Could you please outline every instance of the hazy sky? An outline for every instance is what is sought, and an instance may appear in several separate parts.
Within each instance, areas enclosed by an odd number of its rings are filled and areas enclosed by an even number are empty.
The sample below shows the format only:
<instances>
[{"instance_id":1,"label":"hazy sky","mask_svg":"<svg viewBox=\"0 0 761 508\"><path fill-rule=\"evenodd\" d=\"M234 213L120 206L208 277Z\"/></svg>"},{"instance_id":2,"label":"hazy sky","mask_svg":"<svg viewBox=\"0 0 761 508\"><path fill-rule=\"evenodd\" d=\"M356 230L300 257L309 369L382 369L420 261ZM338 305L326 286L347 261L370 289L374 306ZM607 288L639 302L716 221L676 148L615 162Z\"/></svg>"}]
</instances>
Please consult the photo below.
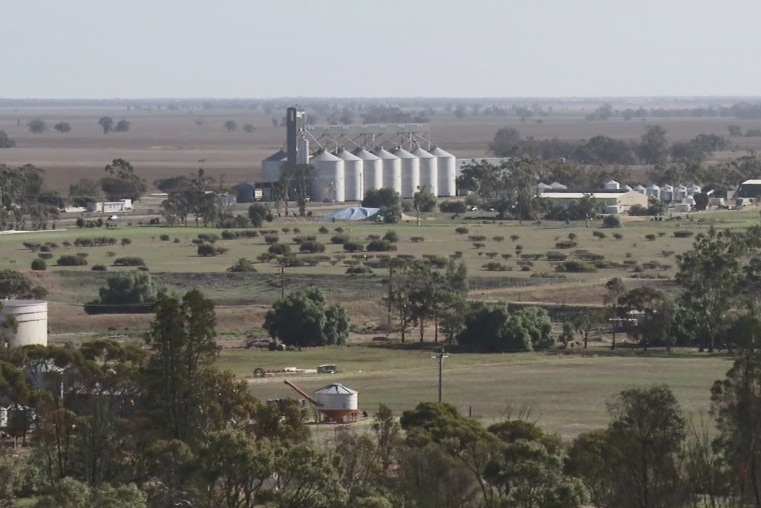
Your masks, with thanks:
<instances>
[{"instance_id":1,"label":"hazy sky","mask_svg":"<svg viewBox=\"0 0 761 508\"><path fill-rule=\"evenodd\" d=\"M761 0L352 0L57 0L15 1L5 4L0 25L4 40L1 64L0 98L91 98L206 97L213 98L294 97L504 97L761 95L761 66L757 60Z\"/></svg>"}]
</instances>

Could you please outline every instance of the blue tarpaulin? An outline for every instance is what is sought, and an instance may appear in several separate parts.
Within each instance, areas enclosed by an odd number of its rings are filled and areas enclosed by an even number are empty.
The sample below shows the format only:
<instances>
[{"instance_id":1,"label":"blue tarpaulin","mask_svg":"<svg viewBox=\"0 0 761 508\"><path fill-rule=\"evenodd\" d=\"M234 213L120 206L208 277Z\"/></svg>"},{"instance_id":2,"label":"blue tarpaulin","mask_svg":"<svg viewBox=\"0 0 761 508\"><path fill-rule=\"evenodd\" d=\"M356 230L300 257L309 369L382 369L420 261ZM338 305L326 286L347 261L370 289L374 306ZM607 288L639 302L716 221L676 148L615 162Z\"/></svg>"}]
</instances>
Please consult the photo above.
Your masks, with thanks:
<instances>
[{"instance_id":1,"label":"blue tarpaulin","mask_svg":"<svg viewBox=\"0 0 761 508\"><path fill-rule=\"evenodd\" d=\"M345 220L354 221L370 219L379 212L379 208L351 207L332 212L322 216L322 220Z\"/></svg>"}]
</instances>

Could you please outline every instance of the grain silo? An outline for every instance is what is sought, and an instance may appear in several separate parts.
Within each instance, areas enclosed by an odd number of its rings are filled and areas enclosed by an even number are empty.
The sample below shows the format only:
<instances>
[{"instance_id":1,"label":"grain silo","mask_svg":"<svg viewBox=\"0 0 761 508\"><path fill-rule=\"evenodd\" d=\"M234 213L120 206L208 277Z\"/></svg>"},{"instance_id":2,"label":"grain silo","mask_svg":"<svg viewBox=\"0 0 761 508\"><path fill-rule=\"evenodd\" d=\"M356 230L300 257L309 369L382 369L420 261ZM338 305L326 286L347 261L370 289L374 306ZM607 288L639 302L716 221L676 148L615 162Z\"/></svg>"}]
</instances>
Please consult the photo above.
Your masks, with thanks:
<instances>
[{"instance_id":1,"label":"grain silo","mask_svg":"<svg viewBox=\"0 0 761 508\"><path fill-rule=\"evenodd\" d=\"M364 148L359 148L352 153L363 161L363 181L362 185L363 191L362 198L364 198L364 193L368 190L376 190L383 187L383 168L381 159Z\"/></svg>"},{"instance_id":2,"label":"grain silo","mask_svg":"<svg viewBox=\"0 0 761 508\"><path fill-rule=\"evenodd\" d=\"M402 187L401 194L403 198L412 198L417 191L420 184L420 172L419 159L401 147L397 147L392 153L400 159L402 175Z\"/></svg>"},{"instance_id":3,"label":"grain silo","mask_svg":"<svg viewBox=\"0 0 761 508\"><path fill-rule=\"evenodd\" d=\"M339 383L332 383L315 391L314 398L317 404L318 411L324 416L326 420L337 423L347 423L357 421L359 415L358 408L358 392Z\"/></svg>"},{"instance_id":4,"label":"grain silo","mask_svg":"<svg viewBox=\"0 0 761 508\"><path fill-rule=\"evenodd\" d=\"M604 188L607 190L620 190L620 183L614 180L610 180L604 184Z\"/></svg>"},{"instance_id":5,"label":"grain silo","mask_svg":"<svg viewBox=\"0 0 761 508\"><path fill-rule=\"evenodd\" d=\"M323 151L311 159L315 169L315 177L313 178L310 196L313 201L328 201L343 202L345 197L345 176L344 161L337 157L326 151Z\"/></svg>"},{"instance_id":6,"label":"grain silo","mask_svg":"<svg viewBox=\"0 0 761 508\"><path fill-rule=\"evenodd\" d=\"M9 346L16 347L31 345L42 345L46 346L48 341L47 302L40 300L4 300L0 312L2 322L15 321L15 332L13 326L3 328L2 332L8 337Z\"/></svg>"},{"instance_id":7,"label":"grain silo","mask_svg":"<svg viewBox=\"0 0 761 508\"><path fill-rule=\"evenodd\" d=\"M419 185L423 186L427 192L431 192L434 196L438 196L438 174L437 170L438 166L437 162L437 158L427 151L418 146L411 153L419 159L420 179Z\"/></svg>"},{"instance_id":8,"label":"grain silo","mask_svg":"<svg viewBox=\"0 0 761 508\"><path fill-rule=\"evenodd\" d=\"M280 150L262 161L262 182L275 182L279 181L281 173L281 167L287 160L287 155L285 151Z\"/></svg>"},{"instance_id":9,"label":"grain silo","mask_svg":"<svg viewBox=\"0 0 761 508\"><path fill-rule=\"evenodd\" d=\"M363 188L363 160L357 156L348 151L343 148L341 148L334 154L344 162L345 186L345 201L361 201L364 195Z\"/></svg>"},{"instance_id":10,"label":"grain silo","mask_svg":"<svg viewBox=\"0 0 761 508\"><path fill-rule=\"evenodd\" d=\"M383 172L383 187L387 188L391 188L400 193L402 192L402 181L401 162L398 157L381 147L377 147L372 153L382 160Z\"/></svg>"},{"instance_id":11,"label":"grain silo","mask_svg":"<svg viewBox=\"0 0 761 508\"><path fill-rule=\"evenodd\" d=\"M439 147L434 146L430 153L437 158L438 186L438 195L447 197L456 196L456 160L454 156Z\"/></svg>"}]
</instances>

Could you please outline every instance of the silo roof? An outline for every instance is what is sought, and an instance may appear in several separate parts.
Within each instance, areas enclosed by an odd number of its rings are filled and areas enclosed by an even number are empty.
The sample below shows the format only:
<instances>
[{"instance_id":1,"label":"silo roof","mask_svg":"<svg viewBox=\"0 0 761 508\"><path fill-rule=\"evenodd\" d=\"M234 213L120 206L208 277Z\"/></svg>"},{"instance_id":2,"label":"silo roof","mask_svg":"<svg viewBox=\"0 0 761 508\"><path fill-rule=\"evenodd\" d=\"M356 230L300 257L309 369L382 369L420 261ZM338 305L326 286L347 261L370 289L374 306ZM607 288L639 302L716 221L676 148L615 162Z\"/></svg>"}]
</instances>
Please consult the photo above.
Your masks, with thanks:
<instances>
[{"instance_id":1,"label":"silo roof","mask_svg":"<svg viewBox=\"0 0 761 508\"><path fill-rule=\"evenodd\" d=\"M353 154L358 157L364 160L381 160L376 155L367 150L363 148L361 148L354 151Z\"/></svg>"},{"instance_id":2,"label":"silo roof","mask_svg":"<svg viewBox=\"0 0 761 508\"><path fill-rule=\"evenodd\" d=\"M383 148L378 148L372 153L378 157L382 159L398 159L399 157L389 152Z\"/></svg>"},{"instance_id":3,"label":"silo roof","mask_svg":"<svg viewBox=\"0 0 761 508\"><path fill-rule=\"evenodd\" d=\"M340 149L335 154L333 154L343 160L352 161L362 160L357 156L353 154L349 151L345 149Z\"/></svg>"},{"instance_id":4,"label":"silo roof","mask_svg":"<svg viewBox=\"0 0 761 508\"><path fill-rule=\"evenodd\" d=\"M450 153L437 146L434 146L430 151L431 154L437 157L455 157Z\"/></svg>"},{"instance_id":5,"label":"silo roof","mask_svg":"<svg viewBox=\"0 0 761 508\"><path fill-rule=\"evenodd\" d=\"M339 394L346 395L357 394L358 392L347 387L339 383L332 383L321 388L315 391L316 394Z\"/></svg>"},{"instance_id":6,"label":"silo roof","mask_svg":"<svg viewBox=\"0 0 761 508\"><path fill-rule=\"evenodd\" d=\"M394 149L392 153L399 158L406 159L416 158L416 157L406 150L400 147L398 147Z\"/></svg>"},{"instance_id":7,"label":"silo roof","mask_svg":"<svg viewBox=\"0 0 761 508\"><path fill-rule=\"evenodd\" d=\"M337 157L329 152L325 151L322 151L322 152L315 156L312 160L317 161L337 161L342 160Z\"/></svg>"},{"instance_id":8,"label":"silo roof","mask_svg":"<svg viewBox=\"0 0 761 508\"><path fill-rule=\"evenodd\" d=\"M26 306L35 305L47 304L47 301L43 300L31 299L11 299L9 300L4 300L0 301L3 307L22 307Z\"/></svg>"},{"instance_id":9,"label":"silo roof","mask_svg":"<svg viewBox=\"0 0 761 508\"><path fill-rule=\"evenodd\" d=\"M412 155L422 159L434 158L435 156L434 155L418 146L415 150L412 151Z\"/></svg>"}]
</instances>

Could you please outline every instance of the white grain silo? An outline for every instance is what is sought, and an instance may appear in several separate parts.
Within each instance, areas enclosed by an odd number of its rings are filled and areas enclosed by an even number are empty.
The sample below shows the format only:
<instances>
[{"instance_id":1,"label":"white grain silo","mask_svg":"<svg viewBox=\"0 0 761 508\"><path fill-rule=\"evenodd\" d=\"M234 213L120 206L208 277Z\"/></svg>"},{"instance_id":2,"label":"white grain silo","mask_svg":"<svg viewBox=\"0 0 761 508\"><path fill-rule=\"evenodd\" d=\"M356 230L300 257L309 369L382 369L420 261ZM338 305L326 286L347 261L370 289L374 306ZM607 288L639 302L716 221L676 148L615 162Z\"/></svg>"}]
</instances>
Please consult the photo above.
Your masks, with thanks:
<instances>
[{"instance_id":1,"label":"white grain silo","mask_svg":"<svg viewBox=\"0 0 761 508\"><path fill-rule=\"evenodd\" d=\"M620 183L614 180L609 180L611 181L606 182L604 186L605 190L620 190Z\"/></svg>"},{"instance_id":2,"label":"white grain silo","mask_svg":"<svg viewBox=\"0 0 761 508\"><path fill-rule=\"evenodd\" d=\"M275 182L279 181L281 173L281 165L287 161L287 155L285 151L279 149L279 151L267 158L262 163L262 182Z\"/></svg>"},{"instance_id":3,"label":"white grain silo","mask_svg":"<svg viewBox=\"0 0 761 508\"><path fill-rule=\"evenodd\" d=\"M343 148L341 148L334 154L344 162L345 188L345 201L362 201L364 192L362 187L363 181L363 160Z\"/></svg>"},{"instance_id":4,"label":"white grain silo","mask_svg":"<svg viewBox=\"0 0 761 508\"><path fill-rule=\"evenodd\" d=\"M344 161L337 157L326 151L323 151L311 159L315 169L315 177L313 178L310 196L313 201L328 201L343 202L345 199L345 176Z\"/></svg>"},{"instance_id":5,"label":"white grain silo","mask_svg":"<svg viewBox=\"0 0 761 508\"><path fill-rule=\"evenodd\" d=\"M635 191L641 194L646 194L646 188L640 184L639 184L634 187L634 191Z\"/></svg>"},{"instance_id":6,"label":"white grain silo","mask_svg":"<svg viewBox=\"0 0 761 508\"><path fill-rule=\"evenodd\" d=\"M674 189L674 196L673 200L676 202L681 202L687 197L688 193L688 189L686 186L679 184Z\"/></svg>"},{"instance_id":7,"label":"white grain silo","mask_svg":"<svg viewBox=\"0 0 761 508\"><path fill-rule=\"evenodd\" d=\"M402 178L401 161L398 157L381 147L379 147L372 153L381 159L383 170L383 187L387 188L391 188L400 193L402 192Z\"/></svg>"},{"instance_id":8,"label":"white grain silo","mask_svg":"<svg viewBox=\"0 0 761 508\"><path fill-rule=\"evenodd\" d=\"M47 345L48 339L48 317L47 302L40 300L4 300L0 312L0 318L4 322L8 317L12 317L15 322L16 330L10 327L1 329L8 338L10 347L16 347L30 345Z\"/></svg>"},{"instance_id":9,"label":"white grain silo","mask_svg":"<svg viewBox=\"0 0 761 508\"><path fill-rule=\"evenodd\" d=\"M359 148L352 153L363 161L363 171L362 194L361 199L364 199L364 193L368 190L376 190L383 187L383 168L381 159L364 148Z\"/></svg>"},{"instance_id":10,"label":"white grain silo","mask_svg":"<svg viewBox=\"0 0 761 508\"><path fill-rule=\"evenodd\" d=\"M318 411L330 421L338 423L344 423L356 421L358 417L358 392L343 385L338 383L332 383L319 389L314 393L314 397Z\"/></svg>"},{"instance_id":11,"label":"white grain silo","mask_svg":"<svg viewBox=\"0 0 761 508\"><path fill-rule=\"evenodd\" d=\"M418 158L406 150L400 147L396 147L392 153L400 159L402 175L402 187L401 194L403 198L412 198L417 191L420 185L420 167Z\"/></svg>"},{"instance_id":12,"label":"white grain silo","mask_svg":"<svg viewBox=\"0 0 761 508\"><path fill-rule=\"evenodd\" d=\"M661 187L654 183L652 184L646 188L646 195L649 197L660 200L661 198Z\"/></svg>"},{"instance_id":13,"label":"white grain silo","mask_svg":"<svg viewBox=\"0 0 761 508\"><path fill-rule=\"evenodd\" d=\"M674 200L674 187L668 184L661 188L660 199L664 202L669 203Z\"/></svg>"},{"instance_id":14,"label":"white grain silo","mask_svg":"<svg viewBox=\"0 0 761 508\"><path fill-rule=\"evenodd\" d=\"M438 159L429 152L418 146L411 153L419 159L420 177L420 185L425 187L426 191L431 193L435 196L438 196Z\"/></svg>"},{"instance_id":15,"label":"white grain silo","mask_svg":"<svg viewBox=\"0 0 761 508\"><path fill-rule=\"evenodd\" d=\"M691 184L687 189L687 195L689 196L693 196L702 192L702 190L700 186L695 184Z\"/></svg>"},{"instance_id":16,"label":"white grain silo","mask_svg":"<svg viewBox=\"0 0 761 508\"><path fill-rule=\"evenodd\" d=\"M454 156L439 147L434 146L430 153L437 158L438 184L438 188L439 196L443 196L447 197L456 196L456 160Z\"/></svg>"}]
</instances>

